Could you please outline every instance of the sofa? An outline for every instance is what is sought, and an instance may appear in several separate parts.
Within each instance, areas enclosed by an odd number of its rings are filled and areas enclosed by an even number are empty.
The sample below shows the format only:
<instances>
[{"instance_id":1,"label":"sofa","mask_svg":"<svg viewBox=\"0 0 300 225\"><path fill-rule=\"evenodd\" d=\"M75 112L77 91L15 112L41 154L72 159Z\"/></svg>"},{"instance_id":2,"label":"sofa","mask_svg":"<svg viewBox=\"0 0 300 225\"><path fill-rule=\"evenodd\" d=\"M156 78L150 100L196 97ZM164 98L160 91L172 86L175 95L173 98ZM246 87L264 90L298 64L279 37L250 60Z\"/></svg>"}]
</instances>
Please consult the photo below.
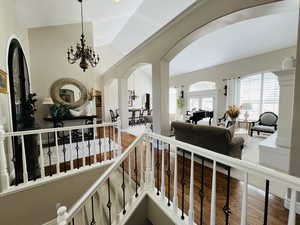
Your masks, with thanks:
<instances>
[{"instance_id":1,"label":"sofa","mask_svg":"<svg viewBox=\"0 0 300 225\"><path fill-rule=\"evenodd\" d=\"M244 139L241 137L234 137L231 129L224 128L220 127L209 126L203 125L197 125L181 122L175 121L171 123L171 124L176 140L184 142L204 148L215 152L236 158L241 159L242 151L244 144Z\"/></svg>"}]
</instances>

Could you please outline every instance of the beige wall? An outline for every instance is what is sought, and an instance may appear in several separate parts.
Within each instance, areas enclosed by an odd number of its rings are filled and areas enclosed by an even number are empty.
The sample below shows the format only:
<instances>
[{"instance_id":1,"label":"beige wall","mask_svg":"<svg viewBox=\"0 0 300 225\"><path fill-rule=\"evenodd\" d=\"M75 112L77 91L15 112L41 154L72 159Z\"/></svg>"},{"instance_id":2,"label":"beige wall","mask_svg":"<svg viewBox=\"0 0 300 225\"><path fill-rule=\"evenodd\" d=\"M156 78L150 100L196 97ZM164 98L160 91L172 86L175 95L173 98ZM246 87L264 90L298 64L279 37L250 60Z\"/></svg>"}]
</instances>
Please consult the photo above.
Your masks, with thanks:
<instances>
[{"instance_id":1,"label":"beige wall","mask_svg":"<svg viewBox=\"0 0 300 225\"><path fill-rule=\"evenodd\" d=\"M55 218L56 216L56 204L60 203L68 207L72 206L85 192L103 173L109 166L103 166L103 167L87 171L83 173L62 179L27 190L5 196L0 198L0 212L1 224L10 225L41 225Z\"/></svg>"},{"instance_id":2,"label":"beige wall","mask_svg":"<svg viewBox=\"0 0 300 225\"><path fill-rule=\"evenodd\" d=\"M225 110L226 104L226 98L224 95L224 88L225 82L222 80L225 78L236 77L241 76L239 77L245 76L259 72L270 71L274 71L281 70L282 60L287 57L296 55L296 47L291 47L289 48L283 49L252 57L247 58L224 64L201 70L196 71L189 73L175 76L170 78L170 86L176 86L185 85L186 87L194 83L201 81L212 81L216 83L218 90L218 116L222 116Z\"/></svg>"},{"instance_id":3,"label":"beige wall","mask_svg":"<svg viewBox=\"0 0 300 225\"><path fill-rule=\"evenodd\" d=\"M89 89L97 86L96 83L96 79L97 69L90 68L84 73L76 63L72 65L68 63L66 54L67 50L71 45L73 46L80 41L81 28L80 24L72 24L70 25L52 26L39 28L29 29L29 41L31 60L32 61L31 68L31 83L33 92L36 92L38 96L38 110L36 116L37 121L43 126L43 117L47 115L48 111L48 108L41 104L44 98L48 96L52 83L59 79L68 77L76 79L80 81ZM91 46L93 42L92 27L91 23L85 23L85 29L87 44Z\"/></svg>"},{"instance_id":4,"label":"beige wall","mask_svg":"<svg viewBox=\"0 0 300 225\"><path fill-rule=\"evenodd\" d=\"M22 21L16 18L15 5L15 0L0 0L0 29L1 27L0 36L0 68L8 73L7 58L7 52L10 40L14 37L18 39L23 49L24 53L26 57L29 70L30 70L30 61L28 43L28 38L27 31L22 23ZM10 110L9 101L9 94L0 94L0 113L2 112L5 118L5 125L6 129L10 130L10 123L11 123L9 114Z\"/></svg>"}]
</instances>

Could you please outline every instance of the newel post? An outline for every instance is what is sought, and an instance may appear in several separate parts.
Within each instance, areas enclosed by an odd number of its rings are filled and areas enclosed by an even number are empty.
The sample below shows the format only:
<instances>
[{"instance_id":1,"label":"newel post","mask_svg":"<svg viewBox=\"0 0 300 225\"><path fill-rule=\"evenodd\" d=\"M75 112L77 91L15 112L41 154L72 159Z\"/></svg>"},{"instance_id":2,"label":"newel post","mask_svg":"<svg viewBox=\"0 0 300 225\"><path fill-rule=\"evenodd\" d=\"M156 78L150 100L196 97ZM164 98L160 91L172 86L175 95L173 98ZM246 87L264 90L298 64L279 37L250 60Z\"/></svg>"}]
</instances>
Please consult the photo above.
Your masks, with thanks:
<instances>
[{"instance_id":1,"label":"newel post","mask_svg":"<svg viewBox=\"0 0 300 225\"><path fill-rule=\"evenodd\" d=\"M145 178L146 186L151 187L151 154L150 150L151 146L151 138L148 134L152 132L151 129L151 124L147 124L146 127L145 145L146 147L146 165Z\"/></svg>"},{"instance_id":2,"label":"newel post","mask_svg":"<svg viewBox=\"0 0 300 225\"><path fill-rule=\"evenodd\" d=\"M9 176L7 166L6 156L5 151L5 142L4 144L5 138L5 133L3 125L0 124L0 193L8 189L9 187Z\"/></svg>"},{"instance_id":3,"label":"newel post","mask_svg":"<svg viewBox=\"0 0 300 225\"><path fill-rule=\"evenodd\" d=\"M67 216L68 218L67 208L64 206L60 206L59 208L58 206L57 213L57 225L67 225Z\"/></svg>"}]
</instances>

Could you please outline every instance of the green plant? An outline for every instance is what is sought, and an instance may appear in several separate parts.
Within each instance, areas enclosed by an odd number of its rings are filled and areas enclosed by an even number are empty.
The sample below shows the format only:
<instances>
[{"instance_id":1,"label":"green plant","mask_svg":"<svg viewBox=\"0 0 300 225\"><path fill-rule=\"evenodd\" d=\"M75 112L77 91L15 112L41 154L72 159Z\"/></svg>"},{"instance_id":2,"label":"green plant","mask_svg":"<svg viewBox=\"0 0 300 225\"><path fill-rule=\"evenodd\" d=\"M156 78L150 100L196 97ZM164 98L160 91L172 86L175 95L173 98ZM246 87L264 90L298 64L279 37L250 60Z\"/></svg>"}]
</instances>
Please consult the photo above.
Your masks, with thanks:
<instances>
[{"instance_id":1,"label":"green plant","mask_svg":"<svg viewBox=\"0 0 300 225\"><path fill-rule=\"evenodd\" d=\"M56 119L59 119L60 120L64 118L68 118L72 116L71 115L68 107L65 106L60 104L57 104L53 105L50 109L51 116Z\"/></svg>"},{"instance_id":2,"label":"green plant","mask_svg":"<svg viewBox=\"0 0 300 225\"><path fill-rule=\"evenodd\" d=\"M185 105L184 98L180 97L177 99L177 107L180 109L184 108Z\"/></svg>"}]
</instances>

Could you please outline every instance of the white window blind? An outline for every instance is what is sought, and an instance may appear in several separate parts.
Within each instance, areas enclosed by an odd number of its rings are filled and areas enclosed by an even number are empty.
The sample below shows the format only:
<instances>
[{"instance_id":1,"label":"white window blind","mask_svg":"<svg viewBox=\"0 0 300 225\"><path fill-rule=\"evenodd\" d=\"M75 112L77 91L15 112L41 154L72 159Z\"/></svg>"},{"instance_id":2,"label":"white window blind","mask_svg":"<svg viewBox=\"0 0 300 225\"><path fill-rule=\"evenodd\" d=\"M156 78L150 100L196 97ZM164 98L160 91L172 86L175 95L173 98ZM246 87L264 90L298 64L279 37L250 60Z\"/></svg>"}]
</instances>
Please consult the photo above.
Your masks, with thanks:
<instances>
[{"instance_id":1,"label":"white window blind","mask_svg":"<svg viewBox=\"0 0 300 225\"><path fill-rule=\"evenodd\" d=\"M277 76L270 72L267 73L263 73L250 76L241 79L240 94L240 105L246 103L250 103L252 106L252 110L247 110L250 114L250 120L257 120L260 114L267 111L270 111L278 114L279 100L279 86ZM245 111L241 109L241 115L242 117Z\"/></svg>"}]
</instances>

